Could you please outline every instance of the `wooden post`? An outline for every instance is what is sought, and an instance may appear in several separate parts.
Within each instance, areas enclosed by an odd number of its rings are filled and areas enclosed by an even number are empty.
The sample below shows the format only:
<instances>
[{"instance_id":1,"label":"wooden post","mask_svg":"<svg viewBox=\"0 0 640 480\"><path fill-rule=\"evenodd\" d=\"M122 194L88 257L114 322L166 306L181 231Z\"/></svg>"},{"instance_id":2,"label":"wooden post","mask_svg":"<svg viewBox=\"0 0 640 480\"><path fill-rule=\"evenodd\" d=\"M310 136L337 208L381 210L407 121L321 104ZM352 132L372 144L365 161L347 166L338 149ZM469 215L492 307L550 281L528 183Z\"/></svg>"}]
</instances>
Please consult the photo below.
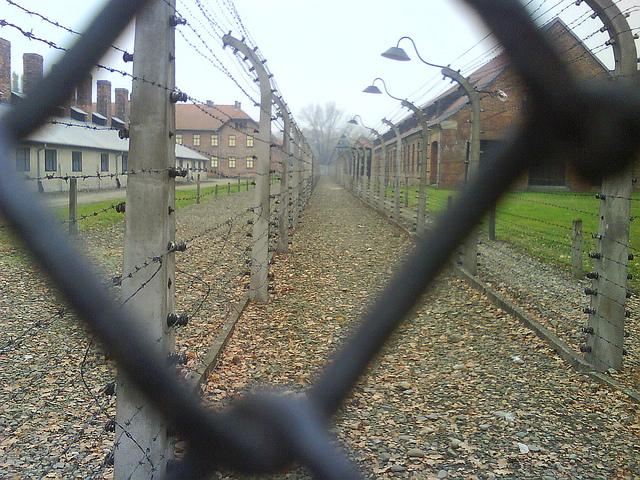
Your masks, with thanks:
<instances>
[{"instance_id":1,"label":"wooden post","mask_svg":"<svg viewBox=\"0 0 640 480\"><path fill-rule=\"evenodd\" d=\"M572 243L571 247L572 251L571 257L572 259L571 266L572 278L577 279L581 279L583 276L583 240L582 219L573 219L572 238Z\"/></svg>"},{"instance_id":2,"label":"wooden post","mask_svg":"<svg viewBox=\"0 0 640 480\"><path fill-rule=\"evenodd\" d=\"M69 222L69 235L77 235L77 217L78 197L77 182L77 178L71 178L69 186L69 216L68 214Z\"/></svg>"},{"instance_id":3,"label":"wooden post","mask_svg":"<svg viewBox=\"0 0 640 480\"><path fill-rule=\"evenodd\" d=\"M200 204L201 196L201 179L200 174L197 174L197 194L196 203L199 204Z\"/></svg>"}]
</instances>

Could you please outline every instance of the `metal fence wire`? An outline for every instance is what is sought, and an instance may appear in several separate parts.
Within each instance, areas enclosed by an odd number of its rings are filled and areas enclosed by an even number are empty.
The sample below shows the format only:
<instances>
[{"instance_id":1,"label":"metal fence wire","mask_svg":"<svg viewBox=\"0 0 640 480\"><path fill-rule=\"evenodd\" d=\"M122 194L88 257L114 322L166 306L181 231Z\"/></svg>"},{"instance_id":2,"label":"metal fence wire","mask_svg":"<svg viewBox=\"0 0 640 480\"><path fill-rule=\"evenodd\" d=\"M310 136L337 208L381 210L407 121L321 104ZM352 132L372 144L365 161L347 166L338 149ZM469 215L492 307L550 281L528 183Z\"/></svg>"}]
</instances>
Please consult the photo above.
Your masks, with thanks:
<instances>
[{"instance_id":1,"label":"metal fence wire","mask_svg":"<svg viewBox=\"0 0 640 480\"><path fill-rule=\"evenodd\" d=\"M101 341L189 445L188 454L172 473L173 478L203 478L208 471L220 466L250 473L273 472L295 461L307 465L318 478L347 479L361 477L344 455L336 455L326 424L370 362L459 245L517 177L535 162L550 161L570 162L590 180L622 172L640 151L640 87L632 80L613 82L588 91L577 84L517 0L465 0L477 11L503 45L531 93L532 107L521 129L501 152L497 152L475 180L471 181L446 215L440 218L428 237L424 238L365 317L361 325L304 397L271 393L253 395L243 399L224 412L214 414L204 409L195 395L186 390L154 348L149 347L152 341L139 331L106 294L101 284L90 272L87 261L71 245L50 216L19 182L9 159L17 141L37 129L67 97L77 79L84 78L103 53L144 5L146 0L114 0L108 3L77 43L51 71L36 91L5 115L0 126L0 206L3 214Z\"/></svg>"}]
</instances>

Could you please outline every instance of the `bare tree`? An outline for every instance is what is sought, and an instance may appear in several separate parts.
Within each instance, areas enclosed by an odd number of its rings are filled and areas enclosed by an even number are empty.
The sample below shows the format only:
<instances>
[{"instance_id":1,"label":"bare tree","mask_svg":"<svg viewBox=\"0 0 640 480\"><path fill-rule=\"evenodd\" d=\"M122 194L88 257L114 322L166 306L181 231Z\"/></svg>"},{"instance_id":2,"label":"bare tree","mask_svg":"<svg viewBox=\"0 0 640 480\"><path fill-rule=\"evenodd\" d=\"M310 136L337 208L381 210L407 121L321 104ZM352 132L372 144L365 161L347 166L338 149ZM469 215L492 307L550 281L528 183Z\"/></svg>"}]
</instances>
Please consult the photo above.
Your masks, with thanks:
<instances>
[{"instance_id":1,"label":"bare tree","mask_svg":"<svg viewBox=\"0 0 640 480\"><path fill-rule=\"evenodd\" d=\"M302 109L299 117L303 123L302 129L305 135L309 140L314 151L316 158L320 164L326 164L330 163L333 151L336 144L344 132L346 127L347 117L346 112L336 107L335 102L328 102L323 105L317 104L310 104Z\"/></svg>"}]
</instances>

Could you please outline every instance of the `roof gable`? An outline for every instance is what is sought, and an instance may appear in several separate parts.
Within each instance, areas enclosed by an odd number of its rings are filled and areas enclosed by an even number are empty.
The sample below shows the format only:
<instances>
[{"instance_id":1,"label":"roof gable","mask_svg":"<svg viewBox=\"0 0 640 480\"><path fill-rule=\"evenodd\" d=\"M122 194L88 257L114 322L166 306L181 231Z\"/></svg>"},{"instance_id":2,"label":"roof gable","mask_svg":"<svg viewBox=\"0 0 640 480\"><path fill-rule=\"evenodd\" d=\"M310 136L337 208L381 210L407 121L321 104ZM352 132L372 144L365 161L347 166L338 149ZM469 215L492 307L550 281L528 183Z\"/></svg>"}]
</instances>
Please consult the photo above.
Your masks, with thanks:
<instances>
[{"instance_id":1,"label":"roof gable","mask_svg":"<svg viewBox=\"0 0 640 480\"><path fill-rule=\"evenodd\" d=\"M216 131L226 123L231 120L244 120L253 121L253 119L242 110L238 104L234 105L216 105L212 103L205 104L177 104L175 109L176 115L176 130L185 130Z\"/></svg>"}]
</instances>

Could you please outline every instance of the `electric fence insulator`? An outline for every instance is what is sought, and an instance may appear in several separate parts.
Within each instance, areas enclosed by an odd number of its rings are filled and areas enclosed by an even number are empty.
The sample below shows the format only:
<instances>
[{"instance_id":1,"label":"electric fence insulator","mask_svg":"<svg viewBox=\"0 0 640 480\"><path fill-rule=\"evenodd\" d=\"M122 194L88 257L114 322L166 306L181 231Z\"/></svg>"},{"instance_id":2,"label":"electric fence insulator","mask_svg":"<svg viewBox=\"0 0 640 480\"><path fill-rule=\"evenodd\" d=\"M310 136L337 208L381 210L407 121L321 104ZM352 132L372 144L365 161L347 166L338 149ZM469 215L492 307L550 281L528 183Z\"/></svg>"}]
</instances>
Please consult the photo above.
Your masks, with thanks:
<instances>
[{"instance_id":1,"label":"electric fence insulator","mask_svg":"<svg viewBox=\"0 0 640 480\"><path fill-rule=\"evenodd\" d=\"M603 239L603 236L601 234L595 233L593 235L592 233L592 238L595 239L599 240Z\"/></svg>"},{"instance_id":2,"label":"electric fence insulator","mask_svg":"<svg viewBox=\"0 0 640 480\"><path fill-rule=\"evenodd\" d=\"M187 24L187 21L183 18L177 15L171 15L170 18L170 25L173 26L183 25Z\"/></svg>"},{"instance_id":3,"label":"electric fence insulator","mask_svg":"<svg viewBox=\"0 0 640 480\"><path fill-rule=\"evenodd\" d=\"M589 257L593 259L600 259L602 258L602 254L600 253L589 253Z\"/></svg>"},{"instance_id":4,"label":"electric fence insulator","mask_svg":"<svg viewBox=\"0 0 640 480\"><path fill-rule=\"evenodd\" d=\"M596 312L596 310L591 308L585 308L583 311L583 313L588 314L595 314Z\"/></svg>"},{"instance_id":5,"label":"electric fence insulator","mask_svg":"<svg viewBox=\"0 0 640 480\"><path fill-rule=\"evenodd\" d=\"M174 91L170 93L170 102L172 103L183 102L187 102L188 100L188 95L184 92L176 92Z\"/></svg>"},{"instance_id":6,"label":"electric fence insulator","mask_svg":"<svg viewBox=\"0 0 640 480\"><path fill-rule=\"evenodd\" d=\"M606 196L602 194L599 193L595 195L596 200L597 199L604 200L606 199Z\"/></svg>"},{"instance_id":7,"label":"electric fence insulator","mask_svg":"<svg viewBox=\"0 0 640 480\"><path fill-rule=\"evenodd\" d=\"M625 349L622 350L622 355L624 356L628 355L628 351Z\"/></svg>"},{"instance_id":8,"label":"electric fence insulator","mask_svg":"<svg viewBox=\"0 0 640 480\"><path fill-rule=\"evenodd\" d=\"M632 312L630 311L625 311L625 318L631 318L632 314Z\"/></svg>"},{"instance_id":9,"label":"electric fence insulator","mask_svg":"<svg viewBox=\"0 0 640 480\"><path fill-rule=\"evenodd\" d=\"M631 274L627 274L627 279L629 280L633 279L633 275Z\"/></svg>"},{"instance_id":10,"label":"electric fence insulator","mask_svg":"<svg viewBox=\"0 0 640 480\"><path fill-rule=\"evenodd\" d=\"M122 58L125 63L133 62L134 60L134 56L133 54L128 52L124 52Z\"/></svg>"},{"instance_id":11,"label":"electric fence insulator","mask_svg":"<svg viewBox=\"0 0 640 480\"><path fill-rule=\"evenodd\" d=\"M249 231L246 235L246 237L250 237L249 238L253 237L252 233L250 232Z\"/></svg>"},{"instance_id":12,"label":"electric fence insulator","mask_svg":"<svg viewBox=\"0 0 640 480\"><path fill-rule=\"evenodd\" d=\"M584 291L585 294L588 295L592 295L594 296L598 294L597 290L586 288Z\"/></svg>"},{"instance_id":13,"label":"electric fence insulator","mask_svg":"<svg viewBox=\"0 0 640 480\"><path fill-rule=\"evenodd\" d=\"M176 327L187 326L189 319L188 315L185 313L178 314L172 313L167 316L167 327Z\"/></svg>"},{"instance_id":14,"label":"electric fence insulator","mask_svg":"<svg viewBox=\"0 0 640 480\"><path fill-rule=\"evenodd\" d=\"M626 298L631 298L632 296L632 294L628 289L626 293Z\"/></svg>"},{"instance_id":15,"label":"electric fence insulator","mask_svg":"<svg viewBox=\"0 0 640 480\"><path fill-rule=\"evenodd\" d=\"M629 261L634 260L634 256L633 254L629 254L628 257L628 259Z\"/></svg>"},{"instance_id":16,"label":"electric fence insulator","mask_svg":"<svg viewBox=\"0 0 640 480\"><path fill-rule=\"evenodd\" d=\"M248 221L247 219L247 224L249 225L253 225L254 223L254 221L250 219Z\"/></svg>"},{"instance_id":17,"label":"electric fence insulator","mask_svg":"<svg viewBox=\"0 0 640 480\"><path fill-rule=\"evenodd\" d=\"M118 213L125 213L126 209L126 203L124 202L119 202L115 207L115 211Z\"/></svg>"},{"instance_id":18,"label":"electric fence insulator","mask_svg":"<svg viewBox=\"0 0 640 480\"><path fill-rule=\"evenodd\" d=\"M582 332L586 334L594 334L594 328L592 327L582 327Z\"/></svg>"},{"instance_id":19,"label":"electric fence insulator","mask_svg":"<svg viewBox=\"0 0 640 480\"><path fill-rule=\"evenodd\" d=\"M122 276L115 276L113 277L112 278L112 285L115 286L121 286L122 284Z\"/></svg>"},{"instance_id":20,"label":"electric fence insulator","mask_svg":"<svg viewBox=\"0 0 640 480\"><path fill-rule=\"evenodd\" d=\"M108 396L112 396L115 394L116 390L116 383L114 382L110 382L104 387L103 391L104 395Z\"/></svg>"},{"instance_id":21,"label":"electric fence insulator","mask_svg":"<svg viewBox=\"0 0 640 480\"><path fill-rule=\"evenodd\" d=\"M127 128L124 127L118 130L118 135L120 139L126 139L130 138L130 130Z\"/></svg>"},{"instance_id":22,"label":"electric fence insulator","mask_svg":"<svg viewBox=\"0 0 640 480\"><path fill-rule=\"evenodd\" d=\"M625 338L629 338L630 336L630 332L626 331L624 331L623 336Z\"/></svg>"},{"instance_id":23,"label":"electric fence insulator","mask_svg":"<svg viewBox=\"0 0 640 480\"><path fill-rule=\"evenodd\" d=\"M111 433L115 432L116 428L116 421L112 419L111 419L107 421L104 426L104 430Z\"/></svg>"},{"instance_id":24,"label":"electric fence insulator","mask_svg":"<svg viewBox=\"0 0 640 480\"><path fill-rule=\"evenodd\" d=\"M586 274L586 278L593 279L597 279L599 278L599 274L596 272L591 272Z\"/></svg>"},{"instance_id":25,"label":"electric fence insulator","mask_svg":"<svg viewBox=\"0 0 640 480\"><path fill-rule=\"evenodd\" d=\"M185 242L176 242L178 243L173 242L169 242L167 249L169 253L174 252L183 252L187 250L187 246Z\"/></svg>"},{"instance_id":26,"label":"electric fence insulator","mask_svg":"<svg viewBox=\"0 0 640 480\"><path fill-rule=\"evenodd\" d=\"M187 176L189 171L185 168L172 167L168 170L169 176L170 178L183 177L183 178Z\"/></svg>"},{"instance_id":27,"label":"electric fence insulator","mask_svg":"<svg viewBox=\"0 0 640 480\"><path fill-rule=\"evenodd\" d=\"M590 346L580 346L580 352L585 353L591 353L592 351L592 347Z\"/></svg>"},{"instance_id":28,"label":"electric fence insulator","mask_svg":"<svg viewBox=\"0 0 640 480\"><path fill-rule=\"evenodd\" d=\"M181 365L187 364L188 358L186 354L172 353L171 353L167 355L167 361L170 366Z\"/></svg>"}]
</instances>

